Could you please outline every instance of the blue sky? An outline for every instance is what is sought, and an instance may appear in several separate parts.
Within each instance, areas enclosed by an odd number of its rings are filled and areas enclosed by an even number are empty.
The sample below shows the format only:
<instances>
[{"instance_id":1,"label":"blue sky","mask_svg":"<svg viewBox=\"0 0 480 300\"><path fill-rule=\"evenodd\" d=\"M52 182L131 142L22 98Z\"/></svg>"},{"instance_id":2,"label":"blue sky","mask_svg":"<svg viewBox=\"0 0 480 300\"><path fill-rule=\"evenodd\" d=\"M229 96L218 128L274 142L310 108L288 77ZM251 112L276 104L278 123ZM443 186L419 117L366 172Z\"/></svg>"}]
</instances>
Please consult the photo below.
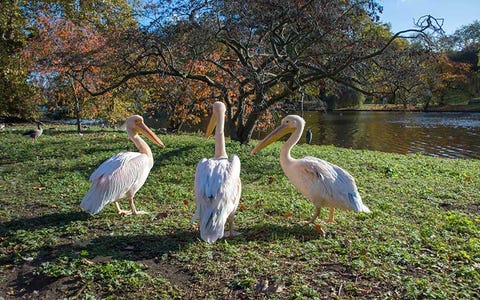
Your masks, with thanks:
<instances>
[{"instance_id":1,"label":"blue sky","mask_svg":"<svg viewBox=\"0 0 480 300\"><path fill-rule=\"evenodd\" d=\"M420 17L429 14L437 18L444 18L443 28L447 34L451 34L463 25L467 25L472 23L476 20L480 20L480 0L377 0L384 8L380 21L392 24L392 31L395 32L405 29L412 28L414 18L416 21Z\"/></svg>"}]
</instances>

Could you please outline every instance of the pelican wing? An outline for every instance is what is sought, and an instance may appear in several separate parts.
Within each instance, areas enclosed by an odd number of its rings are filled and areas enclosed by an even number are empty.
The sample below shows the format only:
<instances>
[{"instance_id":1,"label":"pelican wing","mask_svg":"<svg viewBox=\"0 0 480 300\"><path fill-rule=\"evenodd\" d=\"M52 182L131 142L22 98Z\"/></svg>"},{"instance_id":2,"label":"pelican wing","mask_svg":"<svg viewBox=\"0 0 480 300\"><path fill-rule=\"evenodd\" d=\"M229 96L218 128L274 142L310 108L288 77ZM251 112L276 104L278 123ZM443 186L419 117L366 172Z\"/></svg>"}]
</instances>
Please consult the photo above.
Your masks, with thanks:
<instances>
[{"instance_id":1,"label":"pelican wing","mask_svg":"<svg viewBox=\"0 0 480 300\"><path fill-rule=\"evenodd\" d=\"M126 196L133 196L144 183L150 171L153 162L150 162L148 157L144 154L136 152L123 152L113 156L104 162L94 171L90 177L92 184L88 192L83 199L81 203L82 209L92 214L96 214L102 210L104 206Z\"/></svg>"},{"instance_id":2,"label":"pelican wing","mask_svg":"<svg viewBox=\"0 0 480 300\"><path fill-rule=\"evenodd\" d=\"M329 206L346 209L352 209L356 211L367 212L371 212L363 203L358 191L354 178L346 171L340 167L323 160L313 157L306 157L300 161L302 165L300 169L302 174L301 176L307 184L310 184L309 191L303 190L311 196L310 199L322 199L325 201L324 205Z\"/></svg>"},{"instance_id":3,"label":"pelican wing","mask_svg":"<svg viewBox=\"0 0 480 300\"><path fill-rule=\"evenodd\" d=\"M234 154L230 159L222 158L214 159L202 159L197 166L195 177L195 197L197 209L192 221L200 217L200 232L201 238L207 242L212 243L223 236L224 232L225 223L228 217L235 212L239 202L241 191L240 168L240 159Z\"/></svg>"}]
</instances>

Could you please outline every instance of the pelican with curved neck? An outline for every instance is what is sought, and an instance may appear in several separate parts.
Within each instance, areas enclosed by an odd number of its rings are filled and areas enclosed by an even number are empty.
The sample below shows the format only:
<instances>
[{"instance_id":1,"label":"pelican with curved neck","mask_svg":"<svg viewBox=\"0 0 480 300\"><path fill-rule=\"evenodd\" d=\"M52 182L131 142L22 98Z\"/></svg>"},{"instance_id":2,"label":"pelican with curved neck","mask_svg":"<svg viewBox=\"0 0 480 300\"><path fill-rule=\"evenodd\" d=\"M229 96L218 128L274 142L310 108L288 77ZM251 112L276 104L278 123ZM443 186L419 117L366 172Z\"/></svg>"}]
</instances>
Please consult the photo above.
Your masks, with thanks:
<instances>
[{"instance_id":1,"label":"pelican with curved neck","mask_svg":"<svg viewBox=\"0 0 480 300\"><path fill-rule=\"evenodd\" d=\"M133 200L135 193L142 187L146 180L154 163L151 150L147 143L139 136L140 133L145 135L147 138L160 147L164 147L162 141L145 125L142 116L135 115L128 118L125 125L129 139L135 144L139 152L122 152L115 155L104 162L94 171L90 177L92 185L80 204L82 209L92 214L98 213L109 203L115 203L117 213L121 215L138 214L143 214L147 212L137 210ZM132 211L121 210L118 200L127 197Z\"/></svg>"},{"instance_id":2,"label":"pelican with curved neck","mask_svg":"<svg viewBox=\"0 0 480 300\"><path fill-rule=\"evenodd\" d=\"M293 146L297 144L302 135L305 125L304 119L297 115L288 115L282 120L281 124L256 145L251 151L251 156L287 134L291 134L281 149L280 154L280 163L284 172L294 186L317 207L314 215L310 221L314 223L320 212L320 208L324 206L330 207L329 222L334 222L334 209L339 208L347 210L351 209L358 212L371 212L363 203L354 179L348 172L341 168L324 160L309 156L299 159L293 158L290 153ZM319 229L325 236L325 233L320 225Z\"/></svg>"}]
</instances>

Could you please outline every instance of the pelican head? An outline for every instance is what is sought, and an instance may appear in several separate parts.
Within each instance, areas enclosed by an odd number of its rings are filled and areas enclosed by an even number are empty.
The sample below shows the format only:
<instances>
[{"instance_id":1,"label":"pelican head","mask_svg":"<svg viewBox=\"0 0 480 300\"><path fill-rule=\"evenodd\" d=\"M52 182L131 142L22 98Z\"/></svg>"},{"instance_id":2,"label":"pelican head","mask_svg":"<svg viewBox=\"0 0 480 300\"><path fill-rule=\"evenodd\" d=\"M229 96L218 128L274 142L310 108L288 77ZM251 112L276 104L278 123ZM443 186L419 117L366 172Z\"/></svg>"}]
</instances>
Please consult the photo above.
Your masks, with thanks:
<instances>
[{"instance_id":1,"label":"pelican head","mask_svg":"<svg viewBox=\"0 0 480 300\"><path fill-rule=\"evenodd\" d=\"M165 147L163 143L145 124L142 117L138 115L133 115L126 120L125 125L128 134L134 136L138 134L143 134L150 140L154 143L162 148Z\"/></svg>"},{"instance_id":2,"label":"pelican head","mask_svg":"<svg viewBox=\"0 0 480 300\"><path fill-rule=\"evenodd\" d=\"M224 103L219 101L218 101L213 104L212 110L213 112L207 127L205 135L207 138L212 134L214 130L217 125L217 120L221 118L224 118L226 109Z\"/></svg>"},{"instance_id":3,"label":"pelican head","mask_svg":"<svg viewBox=\"0 0 480 300\"><path fill-rule=\"evenodd\" d=\"M305 122L303 118L297 115L288 115L282 119L281 124L269 134L261 141L257 144L255 148L251 150L250 155L253 155L262 149L286 135L298 131L302 132L305 125Z\"/></svg>"}]
</instances>

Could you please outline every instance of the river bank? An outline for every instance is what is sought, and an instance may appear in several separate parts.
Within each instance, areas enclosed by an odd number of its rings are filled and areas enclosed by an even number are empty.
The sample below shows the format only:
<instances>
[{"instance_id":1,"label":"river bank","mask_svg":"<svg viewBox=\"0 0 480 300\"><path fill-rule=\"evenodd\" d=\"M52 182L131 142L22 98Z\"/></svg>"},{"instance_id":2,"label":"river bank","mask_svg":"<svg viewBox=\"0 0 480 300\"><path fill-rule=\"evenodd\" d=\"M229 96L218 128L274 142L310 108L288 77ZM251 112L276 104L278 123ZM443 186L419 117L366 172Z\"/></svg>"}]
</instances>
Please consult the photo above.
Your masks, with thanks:
<instances>
[{"instance_id":1,"label":"river bank","mask_svg":"<svg viewBox=\"0 0 480 300\"><path fill-rule=\"evenodd\" d=\"M434 112L480 112L480 104L462 105L435 105L429 106L426 110L423 105L409 105L405 106L400 104L364 104L358 107L338 109L334 111L411 111Z\"/></svg>"}]
</instances>

